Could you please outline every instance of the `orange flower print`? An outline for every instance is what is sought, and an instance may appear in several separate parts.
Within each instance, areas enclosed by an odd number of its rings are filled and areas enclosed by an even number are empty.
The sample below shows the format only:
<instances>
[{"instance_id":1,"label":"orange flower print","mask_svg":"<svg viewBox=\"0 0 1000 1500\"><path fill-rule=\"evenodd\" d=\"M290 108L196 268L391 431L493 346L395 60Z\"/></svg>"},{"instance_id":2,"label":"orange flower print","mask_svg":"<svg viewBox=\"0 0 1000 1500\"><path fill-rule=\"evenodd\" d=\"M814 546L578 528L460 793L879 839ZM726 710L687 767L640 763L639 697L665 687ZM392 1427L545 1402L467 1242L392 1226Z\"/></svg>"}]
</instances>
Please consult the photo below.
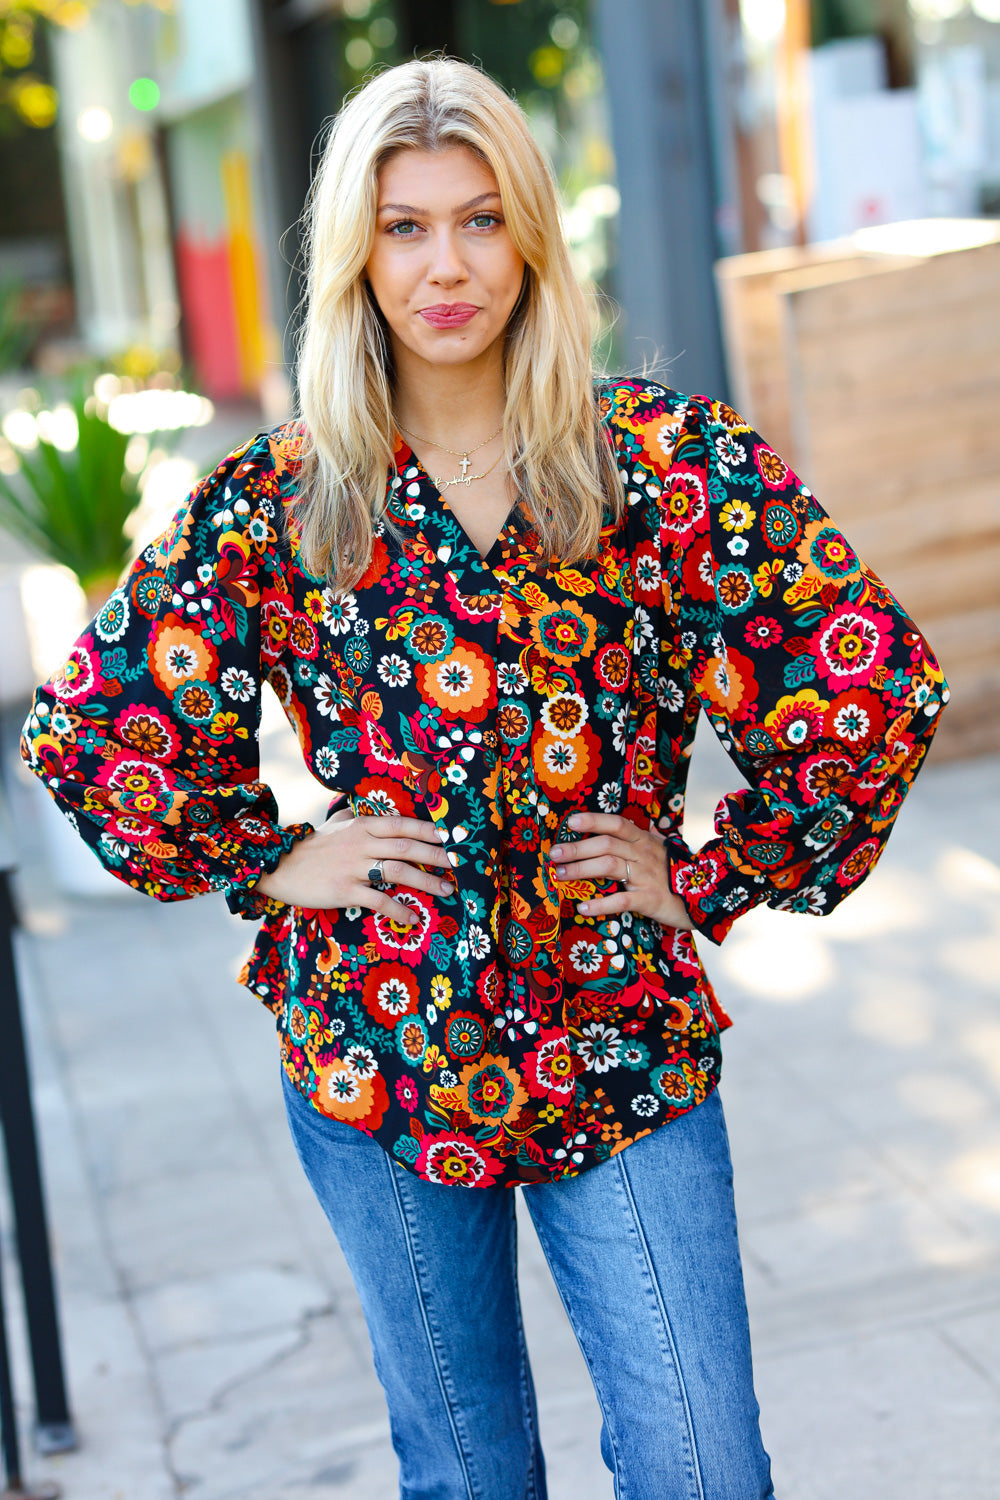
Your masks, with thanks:
<instances>
[{"instance_id":1,"label":"orange flower print","mask_svg":"<svg viewBox=\"0 0 1000 1500\"><path fill-rule=\"evenodd\" d=\"M506 1057L487 1054L466 1064L459 1075L459 1085L465 1095L465 1108L474 1120L485 1123L500 1121L511 1123L516 1120L528 1098L519 1076Z\"/></svg>"},{"instance_id":2,"label":"orange flower print","mask_svg":"<svg viewBox=\"0 0 1000 1500\"><path fill-rule=\"evenodd\" d=\"M564 600L558 607L540 610L533 618L531 628L533 639L549 655L568 661L590 656L597 645L597 620L574 600Z\"/></svg>"},{"instance_id":3,"label":"orange flower print","mask_svg":"<svg viewBox=\"0 0 1000 1500\"><path fill-rule=\"evenodd\" d=\"M441 659L418 665L417 676L421 690L426 699L438 705L448 716L478 722L482 720L495 700L495 666L484 651L473 643L456 642Z\"/></svg>"},{"instance_id":4,"label":"orange flower print","mask_svg":"<svg viewBox=\"0 0 1000 1500\"><path fill-rule=\"evenodd\" d=\"M183 684L193 680L210 680L216 675L217 659L215 650L198 630L182 625L163 622L155 625L147 650L149 663L154 679L163 692L170 696Z\"/></svg>"},{"instance_id":5,"label":"orange flower print","mask_svg":"<svg viewBox=\"0 0 1000 1500\"><path fill-rule=\"evenodd\" d=\"M788 466L780 456L767 446L762 444L755 447L754 458L758 469L766 485L772 489L780 489L785 487L792 475Z\"/></svg>"},{"instance_id":6,"label":"orange flower print","mask_svg":"<svg viewBox=\"0 0 1000 1500\"><path fill-rule=\"evenodd\" d=\"M740 652L730 647L725 658L715 654L709 658L701 675L694 685L712 707L733 719L746 718L756 698L758 689L752 663Z\"/></svg>"}]
</instances>

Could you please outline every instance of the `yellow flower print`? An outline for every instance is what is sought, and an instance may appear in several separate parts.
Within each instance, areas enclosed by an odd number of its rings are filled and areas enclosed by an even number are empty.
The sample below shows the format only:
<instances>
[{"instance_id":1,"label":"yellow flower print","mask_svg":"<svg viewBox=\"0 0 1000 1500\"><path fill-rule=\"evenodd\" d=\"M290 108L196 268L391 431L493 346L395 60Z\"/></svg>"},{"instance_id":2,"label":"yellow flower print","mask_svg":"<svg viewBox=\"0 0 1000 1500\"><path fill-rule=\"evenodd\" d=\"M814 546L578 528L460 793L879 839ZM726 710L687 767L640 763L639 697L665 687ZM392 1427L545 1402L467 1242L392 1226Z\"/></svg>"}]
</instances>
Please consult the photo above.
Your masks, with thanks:
<instances>
[{"instance_id":1,"label":"yellow flower print","mask_svg":"<svg viewBox=\"0 0 1000 1500\"><path fill-rule=\"evenodd\" d=\"M773 592L774 580L782 571L785 563L779 558L774 558L762 563L755 572L753 581L761 597L766 598Z\"/></svg>"},{"instance_id":2,"label":"yellow flower print","mask_svg":"<svg viewBox=\"0 0 1000 1500\"><path fill-rule=\"evenodd\" d=\"M322 620L324 607L322 590L312 589L305 594L303 605L304 611L313 623L318 623Z\"/></svg>"},{"instance_id":3,"label":"yellow flower print","mask_svg":"<svg viewBox=\"0 0 1000 1500\"><path fill-rule=\"evenodd\" d=\"M453 988L451 980L444 975L436 974L431 978L430 989L432 1003L442 1010L449 1008L451 1003Z\"/></svg>"},{"instance_id":4,"label":"yellow flower print","mask_svg":"<svg viewBox=\"0 0 1000 1500\"><path fill-rule=\"evenodd\" d=\"M727 502L721 509L720 516L721 523L725 530L740 533L750 528L753 524L757 517L757 513L745 499L735 499Z\"/></svg>"}]
</instances>

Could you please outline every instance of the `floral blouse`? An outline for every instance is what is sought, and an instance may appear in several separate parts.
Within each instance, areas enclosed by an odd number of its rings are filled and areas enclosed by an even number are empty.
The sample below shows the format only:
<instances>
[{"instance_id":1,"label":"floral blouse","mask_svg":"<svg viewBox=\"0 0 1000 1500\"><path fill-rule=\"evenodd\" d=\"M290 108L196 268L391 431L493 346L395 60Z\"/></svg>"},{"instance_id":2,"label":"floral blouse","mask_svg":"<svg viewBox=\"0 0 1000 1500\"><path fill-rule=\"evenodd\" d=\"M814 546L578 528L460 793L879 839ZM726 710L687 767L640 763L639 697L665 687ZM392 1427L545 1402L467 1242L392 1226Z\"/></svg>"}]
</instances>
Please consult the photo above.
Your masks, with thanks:
<instances>
[{"instance_id":1,"label":"floral blouse","mask_svg":"<svg viewBox=\"0 0 1000 1500\"><path fill-rule=\"evenodd\" d=\"M930 647L786 464L728 405L631 379L599 387L600 412L628 494L623 519L605 526L597 559L546 563L523 505L483 560L411 451L399 441L371 565L353 592L339 595L303 568L291 519L302 433L292 424L251 440L202 482L160 541L145 550L32 707L22 752L104 865L130 885L164 901L224 888L234 909L265 918L243 980L275 1015L287 1075L318 1111L373 1136L401 1166L434 1183L471 1187L540 1182L580 1173L700 1103L718 1084L723 1014L689 934L636 915L585 917L577 903L614 885L559 882L545 857L551 843L575 839L566 818L579 808L615 813L663 833L669 882L705 936L718 943L739 915L759 903L812 914L829 911L871 871L930 741L947 689ZM448 897L397 889L418 920L404 930L371 911L288 908L252 890L309 825L281 828L274 796L259 776L257 736L264 679L281 699L312 775L359 813L433 818L453 850L457 891ZM680 836L689 752L702 708L750 785L719 803L713 839L693 853Z\"/></svg>"}]
</instances>

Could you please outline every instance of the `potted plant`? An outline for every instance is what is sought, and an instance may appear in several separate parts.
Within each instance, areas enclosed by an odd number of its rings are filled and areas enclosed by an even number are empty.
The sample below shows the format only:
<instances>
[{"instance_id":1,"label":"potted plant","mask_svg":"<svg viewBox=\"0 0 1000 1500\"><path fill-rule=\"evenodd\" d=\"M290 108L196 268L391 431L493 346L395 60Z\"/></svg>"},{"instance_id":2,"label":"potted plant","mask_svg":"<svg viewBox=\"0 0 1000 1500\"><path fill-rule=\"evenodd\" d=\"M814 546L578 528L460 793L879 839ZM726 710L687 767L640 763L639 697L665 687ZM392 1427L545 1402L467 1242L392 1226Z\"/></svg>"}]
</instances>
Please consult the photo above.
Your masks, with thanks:
<instances>
[{"instance_id":1,"label":"potted plant","mask_svg":"<svg viewBox=\"0 0 1000 1500\"><path fill-rule=\"evenodd\" d=\"M140 500L138 464L126 462L131 435L112 426L104 406L78 386L70 402L36 416L26 411L9 413L4 425L17 465L17 474L0 474L0 525L46 559L68 566L77 576L92 610L96 610L114 587L128 559L130 543L124 527Z\"/></svg>"},{"instance_id":2,"label":"potted plant","mask_svg":"<svg viewBox=\"0 0 1000 1500\"><path fill-rule=\"evenodd\" d=\"M72 570L85 594L89 614L95 614L116 585L130 558L129 522L141 501L141 475L149 450L148 436L128 429L129 421L113 422L113 402L121 384L114 376L98 376L95 392L79 382L70 399L47 411L12 410L3 420L4 462L0 471L0 526L41 557ZM107 874L44 794L39 815L54 872L62 889L72 894L122 894L126 888ZM161 420L165 404L180 396L200 408L193 421L202 422L211 411L210 404L185 392L149 392ZM138 417L140 424L154 430L147 407ZM165 426L189 425L191 419L176 422L168 411Z\"/></svg>"}]
</instances>

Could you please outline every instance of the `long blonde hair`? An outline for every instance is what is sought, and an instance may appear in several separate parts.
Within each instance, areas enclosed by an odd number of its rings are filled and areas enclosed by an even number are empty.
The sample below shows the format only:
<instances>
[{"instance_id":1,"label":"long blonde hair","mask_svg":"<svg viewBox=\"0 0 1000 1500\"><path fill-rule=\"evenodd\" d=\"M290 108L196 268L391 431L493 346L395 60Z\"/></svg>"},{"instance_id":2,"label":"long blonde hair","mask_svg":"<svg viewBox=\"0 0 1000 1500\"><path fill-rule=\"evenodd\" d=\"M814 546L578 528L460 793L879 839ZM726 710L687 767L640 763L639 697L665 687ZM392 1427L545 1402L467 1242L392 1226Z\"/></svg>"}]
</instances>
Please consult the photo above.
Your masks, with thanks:
<instances>
[{"instance_id":1,"label":"long blonde hair","mask_svg":"<svg viewBox=\"0 0 1000 1500\"><path fill-rule=\"evenodd\" d=\"M299 402L306 435L296 519L305 567L343 591L354 586L369 564L376 520L384 513L387 472L393 460L392 367L385 327L362 274L374 243L380 170L392 153L408 148L434 150L461 144L476 153L495 174L511 239L526 264L525 285L505 331L505 453L518 495L525 497L546 555L568 561L595 555L604 512L619 515L624 500L615 459L600 429L594 400L590 317L586 298L574 274L559 218L557 190L551 168L529 131L524 114L496 83L468 64L449 59L409 62L376 75L344 106L330 130L306 211L307 306L298 359Z\"/></svg>"}]
</instances>

